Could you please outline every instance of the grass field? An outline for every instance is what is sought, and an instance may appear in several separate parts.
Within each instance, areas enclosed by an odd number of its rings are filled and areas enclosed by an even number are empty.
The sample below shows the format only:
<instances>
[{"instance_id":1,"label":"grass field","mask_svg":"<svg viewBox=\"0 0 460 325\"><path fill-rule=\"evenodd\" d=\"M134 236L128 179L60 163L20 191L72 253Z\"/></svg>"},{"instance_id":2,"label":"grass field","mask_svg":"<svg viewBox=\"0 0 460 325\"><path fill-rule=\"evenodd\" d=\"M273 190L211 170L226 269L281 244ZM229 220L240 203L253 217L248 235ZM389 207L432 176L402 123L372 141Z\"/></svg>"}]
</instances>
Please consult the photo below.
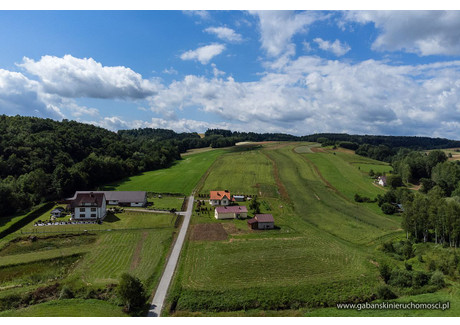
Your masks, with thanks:
<instances>
[{"instance_id":1,"label":"grass field","mask_svg":"<svg viewBox=\"0 0 460 325\"><path fill-rule=\"evenodd\" d=\"M57 300L31 306L23 309L0 312L0 317L126 317L127 315L121 311L120 307L105 301L90 299L67 299L63 300Z\"/></svg>"},{"instance_id":2,"label":"grass field","mask_svg":"<svg viewBox=\"0 0 460 325\"><path fill-rule=\"evenodd\" d=\"M229 190L232 195L242 194L249 195L258 195L272 197L277 197L276 184L272 172L272 163L258 150L248 150L239 152L229 153L219 158L216 162L201 188L199 189L198 193L208 194L212 190Z\"/></svg>"},{"instance_id":3,"label":"grass field","mask_svg":"<svg viewBox=\"0 0 460 325\"><path fill-rule=\"evenodd\" d=\"M216 159L225 152L225 149L215 149L217 150L206 151L186 156L169 168L146 172L140 175L130 177L119 182L107 185L104 190L133 191L144 191L158 193L175 193L189 195L195 187L199 180Z\"/></svg>"},{"instance_id":4,"label":"grass field","mask_svg":"<svg viewBox=\"0 0 460 325\"><path fill-rule=\"evenodd\" d=\"M275 191L258 192L263 213L273 213L278 229L269 231L253 231L249 229L245 220L214 220L212 212L193 215L192 224L196 226L205 223L221 224L229 236L221 240L199 240L195 239L187 242L170 299L178 315L196 312L223 312L242 309L298 309L302 306L318 307L355 299L370 299L379 283L378 270L372 262L373 249L369 243L384 235L394 233L399 226L399 221L380 215L352 202L323 176L313 162L304 158L327 153L309 153L310 144L300 145L301 150L293 151L296 145L270 146L257 150L222 155L211 169L200 192L206 193L209 189L223 188L235 193L247 193L258 184L267 184L274 187ZM336 163L354 172L353 176L360 182L356 185L349 179L346 184L356 190L362 186L366 193L382 190L374 187L357 168L342 159L336 162L325 159L325 164L332 166ZM332 167L327 178L335 172Z\"/></svg>"}]
</instances>

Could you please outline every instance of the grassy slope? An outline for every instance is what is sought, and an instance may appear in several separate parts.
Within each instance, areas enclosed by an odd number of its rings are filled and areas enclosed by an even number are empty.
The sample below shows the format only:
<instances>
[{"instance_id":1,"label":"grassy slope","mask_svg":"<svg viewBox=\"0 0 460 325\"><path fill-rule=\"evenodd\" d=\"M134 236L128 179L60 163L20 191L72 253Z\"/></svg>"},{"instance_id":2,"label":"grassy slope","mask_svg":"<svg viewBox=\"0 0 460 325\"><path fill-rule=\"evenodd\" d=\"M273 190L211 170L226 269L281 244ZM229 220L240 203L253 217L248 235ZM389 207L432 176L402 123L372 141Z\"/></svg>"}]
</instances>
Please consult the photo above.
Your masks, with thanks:
<instances>
[{"instance_id":1,"label":"grassy slope","mask_svg":"<svg viewBox=\"0 0 460 325\"><path fill-rule=\"evenodd\" d=\"M367 296L378 283L377 269L370 262L371 252L368 248L356 245L367 242L395 230L397 223L366 210L350 202L326 187L310 163L289 148L281 148L274 150L252 151L236 155L231 154L220 157L219 163L214 165L202 189L214 187L217 179L223 184L238 185L230 170L235 170L244 175L247 167L249 171L248 183L241 177L241 187L264 182L273 184L275 180L272 161L276 162L281 182L286 188L293 205L276 198L261 197L270 203L271 208L269 212L274 214L276 225L282 229L268 232L249 232L245 221L233 220L220 222L240 230L231 235L229 240L216 242L202 241L189 241L182 259L178 279L175 283L175 289L181 286L184 291L179 294L178 309L187 304L189 298L203 303L202 292L208 290L220 291L219 296L214 298L224 301L229 297L242 301L256 297L263 300L278 297L281 292L312 304L344 299L352 295ZM204 215L194 215L194 221L211 222L212 216ZM350 212L359 215L363 214L368 220L361 220L350 216ZM257 173L253 173L258 163L263 167Z\"/></svg>"},{"instance_id":2,"label":"grassy slope","mask_svg":"<svg viewBox=\"0 0 460 325\"><path fill-rule=\"evenodd\" d=\"M232 194L261 195L274 197L276 194L275 182L271 173L272 166L271 162L264 157L260 150L252 150L246 151L230 153L220 157L207 177L205 182L199 192L207 194L212 190L229 190Z\"/></svg>"},{"instance_id":3,"label":"grassy slope","mask_svg":"<svg viewBox=\"0 0 460 325\"><path fill-rule=\"evenodd\" d=\"M120 307L104 301L92 299L85 300L83 299L69 299L67 300L62 300L52 301L28 307L23 309L0 312L0 317L126 317L127 315L123 313Z\"/></svg>"},{"instance_id":4,"label":"grassy slope","mask_svg":"<svg viewBox=\"0 0 460 325\"><path fill-rule=\"evenodd\" d=\"M106 186L106 190L133 191L137 191L141 190L150 192L161 193L181 193L187 195L191 193L202 176L215 160L219 156L226 151L222 149L218 149L194 154L188 155L169 168L146 172L140 175L130 177L120 182L112 184Z\"/></svg>"}]
</instances>

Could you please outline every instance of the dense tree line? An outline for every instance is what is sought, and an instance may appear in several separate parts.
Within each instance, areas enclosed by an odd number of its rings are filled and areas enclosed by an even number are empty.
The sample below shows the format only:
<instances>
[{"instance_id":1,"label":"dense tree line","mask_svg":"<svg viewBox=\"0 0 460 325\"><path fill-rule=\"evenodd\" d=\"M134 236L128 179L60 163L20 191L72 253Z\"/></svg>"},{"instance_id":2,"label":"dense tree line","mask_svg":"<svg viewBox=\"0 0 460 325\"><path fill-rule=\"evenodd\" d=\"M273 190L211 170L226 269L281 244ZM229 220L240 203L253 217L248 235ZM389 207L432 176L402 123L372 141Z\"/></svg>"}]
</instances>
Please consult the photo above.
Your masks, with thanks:
<instances>
[{"instance_id":1,"label":"dense tree line","mask_svg":"<svg viewBox=\"0 0 460 325\"><path fill-rule=\"evenodd\" d=\"M174 161L180 158L180 153L190 148L209 146L212 139L202 140L197 133L187 133L177 134L172 130L148 129L113 132L91 125L65 120L61 122L41 118L0 115L0 215L5 216L26 209L41 202L60 198L70 195L76 190L94 189L101 185L144 171L167 167Z\"/></svg>"}]
</instances>

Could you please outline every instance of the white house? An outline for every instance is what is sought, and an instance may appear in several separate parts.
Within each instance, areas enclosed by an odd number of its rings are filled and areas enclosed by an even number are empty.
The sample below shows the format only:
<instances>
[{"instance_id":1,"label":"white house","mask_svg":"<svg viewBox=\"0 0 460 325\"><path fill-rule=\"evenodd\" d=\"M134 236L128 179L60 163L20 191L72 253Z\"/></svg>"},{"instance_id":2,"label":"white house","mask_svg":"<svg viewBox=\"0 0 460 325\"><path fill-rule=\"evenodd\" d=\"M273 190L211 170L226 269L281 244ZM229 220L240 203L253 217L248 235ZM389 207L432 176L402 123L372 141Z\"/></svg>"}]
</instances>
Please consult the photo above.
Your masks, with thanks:
<instances>
[{"instance_id":1,"label":"white house","mask_svg":"<svg viewBox=\"0 0 460 325\"><path fill-rule=\"evenodd\" d=\"M209 201L212 206L220 205L223 206L228 206L232 200L232 198L229 191L225 190L226 191L210 191L210 199Z\"/></svg>"},{"instance_id":2,"label":"white house","mask_svg":"<svg viewBox=\"0 0 460 325\"><path fill-rule=\"evenodd\" d=\"M90 221L103 220L106 215L106 199L104 193L96 193L91 192L87 193L81 193L77 194L75 198L71 204L71 208L73 212L72 219L77 220L83 220Z\"/></svg>"},{"instance_id":3,"label":"white house","mask_svg":"<svg viewBox=\"0 0 460 325\"><path fill-rule=\"evenodd\" d=\"M247 218L247 215L248 211L246 206L219 206L221 207L216 207L215 212L215 218L218 219L230 219L243 218Z\"/></svg>"},{"instance_id":4,"label":"white house","mask_svg":"<svg viewBox=\"0 0 460 325\"><path fill-rule=\"evenodd\" d=\"M387 186L387 181L386 176L379 176L377 180L378 184L383 187Z\"/></svg>"}]
</instances>

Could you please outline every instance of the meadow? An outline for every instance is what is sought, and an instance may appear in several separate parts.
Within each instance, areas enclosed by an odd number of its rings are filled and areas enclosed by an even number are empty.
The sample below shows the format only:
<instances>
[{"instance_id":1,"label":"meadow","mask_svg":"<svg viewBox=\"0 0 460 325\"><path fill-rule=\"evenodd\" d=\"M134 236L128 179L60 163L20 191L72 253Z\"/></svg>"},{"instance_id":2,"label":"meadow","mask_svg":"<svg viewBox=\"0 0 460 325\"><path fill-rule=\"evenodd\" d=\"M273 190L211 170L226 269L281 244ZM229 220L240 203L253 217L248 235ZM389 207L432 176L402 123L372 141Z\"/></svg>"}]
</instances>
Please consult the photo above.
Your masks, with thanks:
<instances>
[{"instance_id":1,"label":"meadow","mask_svg":"<svg viewBox=\"0 0 460 325\"><path fill-rule=\"evenodd\" d=\"M195 187L202 176L219 156L225 152L225 149L218 149L214 150L201 152L184 156L183 159L178 161L169 168L146 172L140 175L130 177L119 182L107 185L103 190L134 191L144 191L156 193L169 193L189 195Z\"/></svg>"},{"instance_id":2,"label":"meadow","mask_svg":"<svg viewBox=\"0 0 460 325\"><path fill-rule=\"evenodd\" d=\"M249 229L245 220L215 220L212 213L193 213L192 225L196 227L205 223L221 224L228 235L224 240L200 240L191 228L191 239L187 243L169 299L169 306L173 306L172 315L192 315L196 312L224 313L231 311L235 313L242 309L299 309L305 307L331 306L336 302L360 300L370 300L379 284L378 269L372 262L373 248L370 243L378 238L395 232L399 226L398 221L375 213L350 201L339 189L333 187L319 171L314 163L306 159L306 155L327 155L323 153L310 153L310 144L301 145L303 150L292 150L300 144L269 145L260 149L222 155L211 169L201 188L200 193L219 187L246 194L258 184L267 184L274 187L275 191L258 192L262 213L273 213L277 229L268 231L254 231ZM356 171L355 177L360 181L357 186L348 179L347 185L355 190L362 186L367 193L374 191L374 187L357 168L341 158L337 164Z\"/></svg>"}]
</instances>

